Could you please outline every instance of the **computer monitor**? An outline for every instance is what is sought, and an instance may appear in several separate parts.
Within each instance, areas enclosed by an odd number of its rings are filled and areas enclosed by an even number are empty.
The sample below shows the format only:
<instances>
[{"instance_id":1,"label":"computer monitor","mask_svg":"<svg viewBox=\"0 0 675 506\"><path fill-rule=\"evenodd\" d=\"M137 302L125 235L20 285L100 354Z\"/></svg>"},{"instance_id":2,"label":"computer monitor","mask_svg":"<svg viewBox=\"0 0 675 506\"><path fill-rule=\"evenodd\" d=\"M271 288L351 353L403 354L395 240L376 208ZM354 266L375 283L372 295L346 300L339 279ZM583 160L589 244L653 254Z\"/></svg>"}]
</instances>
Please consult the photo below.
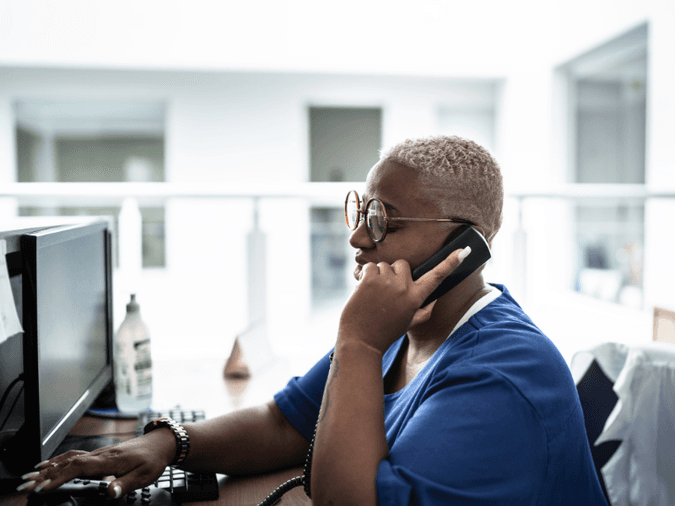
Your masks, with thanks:
<instances>
[{"instance_id":1,"label":"computer monitor","mask_svg":"<svg viewBox=\"0 0 675 506\"><path fill-rule=\"evenodd\" d=\"M97 220L89 222L0 235L8 244L7 262L13 294L17 303L24 332L0 344L0 397L14 383L13 391L7 394L4 406L0 406L0 423L5 425L0 431L0 479L12 479L31 468L37 463L50 457L80 418L112 380L112 236L108 220Z\"/></svg>"}]
</instances>

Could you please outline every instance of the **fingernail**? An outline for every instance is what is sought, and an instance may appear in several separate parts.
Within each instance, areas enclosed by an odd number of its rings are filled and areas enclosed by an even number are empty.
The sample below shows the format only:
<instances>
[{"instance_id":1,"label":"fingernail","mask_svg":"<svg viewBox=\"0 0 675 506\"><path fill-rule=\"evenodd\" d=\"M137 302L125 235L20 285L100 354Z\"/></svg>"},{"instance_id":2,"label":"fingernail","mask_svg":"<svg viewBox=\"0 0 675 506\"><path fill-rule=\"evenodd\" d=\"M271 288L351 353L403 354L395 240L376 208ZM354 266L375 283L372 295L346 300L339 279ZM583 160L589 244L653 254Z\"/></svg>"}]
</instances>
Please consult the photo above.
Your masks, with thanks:
<instances>
[{"instance_id":1,"label":"fingernail","mask_svg":"<svg viewBox=\"0 0 675 506\"><path fill-rule=\"evenodd\" d=\"M119 499L121 495L121 487L118 485L113 486L114 496L115 499Z\"/></svg>"},{"instance_id":2,"label":"fingernail","mask_svg":"<svg viewBox=\"0 0 675 506\"><path fill-rule=\"evenodd\" d=\"M20 485L16 488L16 491L22 491L34 485L35 485L36 482L34 481L29 481Z\"/></svg>"},{"instance_id":3,"label":"fingernail","mask_svg":"<svg viewBox=\"0 0 675 506\"><path fill-rule=\"evenodd\" d=\"M466 246L458 255L458 260L459 258L460 264L471 252L471 248L470 246Z\"/></svg>"},{"instance_id":4,"label":"fingernail","mask_svg":"<svg viewBox=\"0 0 675 506\"><path fill-rule=\"evenodd\" d=\"M35 493L39 493L43 488L51 482L51 479L44 480L41 484L36 487L34 491Z\"/></svg>"},{"instance_id":5,"label":"fingernail","mask_svg":"<svg viewBox=\"0 0 675 506\"><path fill-rule=\"evenodd\" d=\"M49 463L49 461L47 460L45 461L43 461L35 465L34 468L38 468Z\"/></svg>"},{"instance_id":6,"label":"fingernail","mask_svg":"<svg viewBox=\"0 0 675 506\"><path fill-rule=\"evenodd\" d=\"M39 472L30 472L32 473L28 473L22 476L21 477L22 480L29 480L36 477L41 473Z\"/></svg>"}]
</instances>

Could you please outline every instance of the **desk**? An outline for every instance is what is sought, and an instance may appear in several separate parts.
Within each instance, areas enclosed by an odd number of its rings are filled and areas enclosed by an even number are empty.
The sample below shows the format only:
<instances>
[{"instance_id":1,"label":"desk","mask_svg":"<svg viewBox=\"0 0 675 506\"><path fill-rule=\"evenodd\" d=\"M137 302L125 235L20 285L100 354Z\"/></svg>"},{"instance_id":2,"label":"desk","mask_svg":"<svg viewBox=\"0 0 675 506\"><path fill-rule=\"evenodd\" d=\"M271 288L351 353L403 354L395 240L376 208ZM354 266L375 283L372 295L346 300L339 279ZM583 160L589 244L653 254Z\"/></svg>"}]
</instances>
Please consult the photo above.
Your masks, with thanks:
<instances>
[{"instance_id":1,"label":"desk","mask_svg":"<svg viewBox=\"0 0 675 506\"><path fill-rule=\"evenodd\" d=\"M275 392L282 388L290 377L284 364L273 366L247 380L223 380L223 362L219 360L201 360L197 361L181 361L159 362L153 366L154 392L153 408L166 409L177 405L184 409L204 409L209 418L240 408L260 404L269 400ZM302 474L301 467L266 474L246 477L231 477L220 475L220 496L218 500L195 503L184 503L199 506L255 506L278 486L289 479ZM71 431L72 435L90 435L133 432L136 422L132 420L117 420L83 416ZM278 506L289 506L312 505L311 500L307 498L301 486L284 494ZM18 493L0 497L0 506L27 506L27 493Z\"/></svg>"},{"instance_id":2,"label":"desk","mask_svg":"<svg viewBox=\"0 0 675 506\"><path fill-rule=\"evenodd\" d=\"M197 506L247 506L256 505L261 501L278 486L289 479L302 474L302 468L298 467L261 475L242 477L231 477L220 475L220 498L216 501L209 501L194 503L185 503ZM121 433L133 431L135 424L134 420L111 420L85 416L78 423L71 432L72 434L85 435L103 434L112 432ZM307 498L302 487L298 487L286 493L278 504L280 506L303 506L312 505L311 500ZM26 506L27 500L27 493L17 493L8 496L0 497L0 506Z\"/></svg>"}]
</instances>

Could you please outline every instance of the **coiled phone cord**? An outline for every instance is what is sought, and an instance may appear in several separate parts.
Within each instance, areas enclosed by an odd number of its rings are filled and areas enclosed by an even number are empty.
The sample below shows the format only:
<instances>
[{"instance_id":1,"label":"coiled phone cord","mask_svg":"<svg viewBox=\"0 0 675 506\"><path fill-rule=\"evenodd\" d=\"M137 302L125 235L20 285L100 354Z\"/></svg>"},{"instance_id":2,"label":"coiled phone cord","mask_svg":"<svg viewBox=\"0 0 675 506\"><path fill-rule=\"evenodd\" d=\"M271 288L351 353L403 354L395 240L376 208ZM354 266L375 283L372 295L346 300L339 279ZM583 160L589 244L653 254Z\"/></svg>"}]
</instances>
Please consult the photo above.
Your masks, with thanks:
<instances>
[{"instance_id":1,"label":"coiled phone cord","mask_svg":"<svg viewBox=\"0 0 675 506\"><path fill-rule=\"evenodd\" d=\"M311 467L314 444L318 425L318 421L320 417L320 412L310 444L305 462L302 476L298 476L287 481L282 484L265 498L258 506L272 506L288 491L303 484L306 495L311 499L310 483ZM329 357L330 362L332 363L334 354L334 350Z\"/></svg>"},{"instance_id":2,"label":"coiled phone cord","mask_svg":"<svg viewBox=\"0 0 675 506\"><path fill-rule=\"evenodd\" d=\"M315 427L314 432L308 451L303 470L303 475L288 480L279 486L262 501L258 506L272 506L288 491L303 484L306 495L311 499L310 486L311 463L312 461L313 447L316 435L318 424L318 419Z\"/></svg>"}]
</instances>

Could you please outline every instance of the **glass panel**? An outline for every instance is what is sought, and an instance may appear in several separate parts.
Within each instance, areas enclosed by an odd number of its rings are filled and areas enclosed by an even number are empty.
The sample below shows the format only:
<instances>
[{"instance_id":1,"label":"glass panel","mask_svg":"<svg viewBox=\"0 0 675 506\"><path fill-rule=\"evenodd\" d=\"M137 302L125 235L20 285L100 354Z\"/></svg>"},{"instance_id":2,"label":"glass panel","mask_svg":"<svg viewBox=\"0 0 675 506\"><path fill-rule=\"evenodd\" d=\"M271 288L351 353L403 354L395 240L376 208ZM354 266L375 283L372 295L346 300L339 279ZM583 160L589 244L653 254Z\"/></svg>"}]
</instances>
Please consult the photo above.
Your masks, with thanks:
<instances>
[{"instance_id":1,"label":"glass panel","mask_svg":"<svg viewBox=\"0 0 675 506\"><path fill-rule=\"evenodd\" d=\"M26 100L15 102L16 123L17 181L23 182L164 182L164 127L165 105L158 102ZM165 267L164 207L141 208L143 224L143 267ZM57 207L24 207L19 210L20 215L40 216L107 215L117 220L120 207L101 207L83 208Z\"/></svg>"},{"instance_id":2,"label":"glass panel","mask_svg":"<svg viewBox=\"0 0 675 506\"><path fill-rule=\"evenodd\" d=\"M145 207L140 209L142 218L142 268L165 267L166 263L165 240L165 207ZM114 220L114 266L119 268L119 239L118 234L119 226L118 219L120 207L63 207L53 208L31 207L19 207L19 216L111 216Z\"/></svg>"},{"instance_id":3,"label":"glass panel","mask_svg":"<svg viewBox=\"0 0 675 506\"><path fill-rule=\"evenodd\" d=\"M593 184L645 184L647 66L648 54L646 26L641 26L592 50L566 65L566 71L569 76L571 132L572 149L570 179L572 183ZM579 291L597 298L638 308L642 308L642 275L644 236L644 205L630 205L604 201L608 203L594 206L577 205L572 217L578 257L574 286Z\"/></svg>"},{"instance_id":4,"label":"glass panel","mask_svg":"<svg viewBox=\"0 0 675 506\"><path fill-rule=\"evenodd\" d=\"M142 268L165 267L166 263L165 242L165 211L164 207L141 207L140 210L142 218Z\"/></svg>"},{"instance_id":5,"label":"glass panel","mask_svg":"<svg viewBox=\"0 0 675 506\"><path fill-rule=\"evenodd\" d=\"M379 159L378 152L381 147L382 111L378 108L311 107L309 107L309 123L310 181L364 181L368 171Z\"/></svg>"},{"instance_id":6,"label":"glass panel","mask_svg":"<svg viewBox=\"0 0 675 506\"><path fill-rule=\"evenodd\" d=\"M643 301L643 281L644 205L594 206L585 206L579 205L576 209L576 242L578 249L578 265L576 273L575 286L577 291L606 301L615 302L641 309Z\"/></svg>"},{"instance_id":7,"label":"glass panel","mask_svg":"<svg viewBox=\"0 0 675 506\"><path fill-rule=\"evenodd\" d=\"M343 300L347 294L349 277L354 266L349 260L353 251L348 242L350 231L344 225L343 210L336 208L311 208L311 232L312 300L314 305L335 300Z\"/></svg>"},{"instance_id":8,"label":"glass panel","mask_svg":"<svg viewBox=\"0 0 675 506\"><path fill-rule=\"evenodd\" d=\"M577 108L576 115L576 183L622 183L643 184L645 180L645 139L646 105L645 80L637 75L630 79L612 79L601 75L594 79L581 79L576 82Z\"/></svg>"}]
</instances>

